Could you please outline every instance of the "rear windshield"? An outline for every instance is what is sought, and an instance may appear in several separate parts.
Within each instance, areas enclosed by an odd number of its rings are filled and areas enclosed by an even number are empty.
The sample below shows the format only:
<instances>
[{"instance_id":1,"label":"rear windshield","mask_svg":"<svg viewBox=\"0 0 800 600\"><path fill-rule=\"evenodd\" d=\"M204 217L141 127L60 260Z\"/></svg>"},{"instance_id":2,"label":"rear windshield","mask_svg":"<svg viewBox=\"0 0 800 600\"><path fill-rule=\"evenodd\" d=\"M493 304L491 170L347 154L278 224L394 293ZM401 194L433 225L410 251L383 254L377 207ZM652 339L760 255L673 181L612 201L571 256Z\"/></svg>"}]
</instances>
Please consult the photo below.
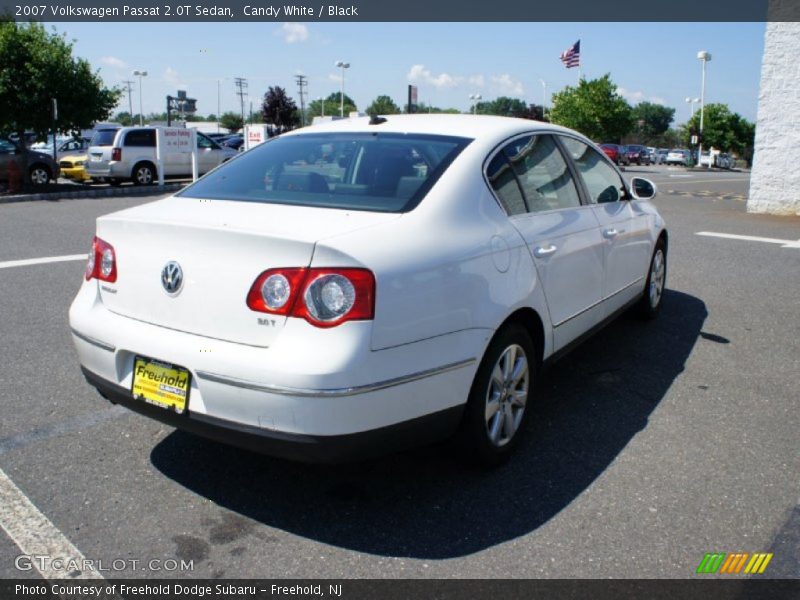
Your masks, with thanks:
<instances>
[{"instance_id":1,"label":"rear windshield","mask_svg":"<svg viewBox=\"0 0 800 600\"><path fill-rule=\"evenodd\" d=\"M470 141L466 138L428 135L381 133L337 133L333 134L303 134L275 138L223 165L178 195L193 198L228 200L385 212L404 212L414 208L448 166Z\"/></svg>"},{"instance_id":2,"label":"rear windshield","mask_svg":"<svg viewBox=\"0 0 800 600\"><path fill-rule=\"evenodd\" d=\"M113 143L117 129L107 129L96 131L90 142L90 146L111 146Z\"/></svg>"}]
</instances>

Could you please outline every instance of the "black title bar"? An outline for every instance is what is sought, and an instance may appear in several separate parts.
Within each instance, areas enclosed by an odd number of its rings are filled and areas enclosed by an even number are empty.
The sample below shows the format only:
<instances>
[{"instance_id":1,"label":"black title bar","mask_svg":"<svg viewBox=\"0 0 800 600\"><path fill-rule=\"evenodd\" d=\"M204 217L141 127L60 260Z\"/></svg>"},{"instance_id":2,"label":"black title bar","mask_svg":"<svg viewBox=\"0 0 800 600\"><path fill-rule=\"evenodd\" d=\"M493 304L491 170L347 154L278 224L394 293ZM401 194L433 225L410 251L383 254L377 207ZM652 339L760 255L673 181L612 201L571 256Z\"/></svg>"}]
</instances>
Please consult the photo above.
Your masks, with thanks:
<instances>
[{"instance_id":1,"label":"black title bar","mask_svg":"<svg viewBox=\"0 0 800 600\"><path fill-rule=\"evenodd\" d=\"M501 2L490 2L486 0L356 0L331 3L327 0L274 2L269 0L121 0L0 0L0 14L18 21L66 22L71 21L96 22L110 21L135 22L284 22L288 21L309 22L542 22L751 22L800 20L800 3L795 0L678 0L660 1L624 0L573 0L566 2L547 0L521 0Z\"/></svg>"}]
</instances>

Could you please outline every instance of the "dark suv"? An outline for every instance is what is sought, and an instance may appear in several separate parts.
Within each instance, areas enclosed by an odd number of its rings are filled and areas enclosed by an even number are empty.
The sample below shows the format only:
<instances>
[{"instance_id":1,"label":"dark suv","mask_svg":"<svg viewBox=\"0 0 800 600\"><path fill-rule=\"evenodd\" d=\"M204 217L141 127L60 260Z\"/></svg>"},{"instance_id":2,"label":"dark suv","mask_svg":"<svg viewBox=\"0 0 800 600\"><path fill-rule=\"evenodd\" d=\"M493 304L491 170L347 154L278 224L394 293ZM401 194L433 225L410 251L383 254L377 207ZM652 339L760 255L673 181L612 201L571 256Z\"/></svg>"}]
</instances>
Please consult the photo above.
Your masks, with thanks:
<instances>
[{"instance_id":1,"label":"dark suv","mask_svg":"<svg viewBox=\"0 0 800 600\"><path fill-rule=\"evenodd\" d=\"M650 166L651 162L650 153L646 147L642 145L628 145L626 148L626 153L629 163L635 163L639 165L645 164Z\"/></svg>"},{"instance_id":2,"label":"dark suv","mask_svg":"<svg viewBox=\"0 0 800 600\"><path fill-rule=\"evenodd\" d=\"M57 179L60 174L60 168L50 155L30 149L23 150L14 142L6 138L0 138L0 182L9 182L9 170L13 168L12 164L16 165L22 179L22 172L23 158L27 157L27 167L31 182L35 185L44 185Z\"/></svg>"}]
</instances>

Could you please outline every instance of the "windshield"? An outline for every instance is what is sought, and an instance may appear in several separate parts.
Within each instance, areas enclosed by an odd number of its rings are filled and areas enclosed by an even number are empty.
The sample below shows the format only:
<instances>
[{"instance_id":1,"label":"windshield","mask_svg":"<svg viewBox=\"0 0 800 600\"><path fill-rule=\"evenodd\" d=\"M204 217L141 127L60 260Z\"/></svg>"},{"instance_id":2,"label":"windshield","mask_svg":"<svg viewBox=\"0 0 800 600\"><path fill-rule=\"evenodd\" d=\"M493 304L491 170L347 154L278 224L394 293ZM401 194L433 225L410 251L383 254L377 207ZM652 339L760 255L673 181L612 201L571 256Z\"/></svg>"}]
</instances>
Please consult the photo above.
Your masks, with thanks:
<instances>
[{"instance_id":1,"label":"windshield","mask_svg":"<svg viewBox=\"0 0 800 600\"><path fill-rule=\"evenodd\" d=\"M465 138L430 135L379 133L337 133L333 134L305 134L280 137L260 145L240 157L221 166L178 195L193 198L228 200L385 212L404 212L414 208L444 171L470 140Z\"/></svg>"}]
</instances>

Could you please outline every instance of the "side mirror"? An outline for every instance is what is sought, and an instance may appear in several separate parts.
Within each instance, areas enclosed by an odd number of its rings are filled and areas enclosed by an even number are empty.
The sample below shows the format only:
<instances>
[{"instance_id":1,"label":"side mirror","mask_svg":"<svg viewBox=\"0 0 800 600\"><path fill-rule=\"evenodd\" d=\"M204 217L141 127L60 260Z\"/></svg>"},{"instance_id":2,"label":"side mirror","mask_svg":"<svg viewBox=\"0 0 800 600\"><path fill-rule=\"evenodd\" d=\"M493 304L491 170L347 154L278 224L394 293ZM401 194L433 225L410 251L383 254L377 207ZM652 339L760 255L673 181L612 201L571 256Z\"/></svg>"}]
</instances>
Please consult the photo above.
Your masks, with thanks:
<instances>
[{"instance_id":1,"label":"side mirror","mask_svg":"<svg viewBox=\"0 0 800 600\"><path fill-rule=\"evenodd\" d=\"M647 179L638 177L634 177L631 181L631 191L634 199L649 200L655 197L657 193L657 187L653 182Z\"/></svg>"}]
</instances>

